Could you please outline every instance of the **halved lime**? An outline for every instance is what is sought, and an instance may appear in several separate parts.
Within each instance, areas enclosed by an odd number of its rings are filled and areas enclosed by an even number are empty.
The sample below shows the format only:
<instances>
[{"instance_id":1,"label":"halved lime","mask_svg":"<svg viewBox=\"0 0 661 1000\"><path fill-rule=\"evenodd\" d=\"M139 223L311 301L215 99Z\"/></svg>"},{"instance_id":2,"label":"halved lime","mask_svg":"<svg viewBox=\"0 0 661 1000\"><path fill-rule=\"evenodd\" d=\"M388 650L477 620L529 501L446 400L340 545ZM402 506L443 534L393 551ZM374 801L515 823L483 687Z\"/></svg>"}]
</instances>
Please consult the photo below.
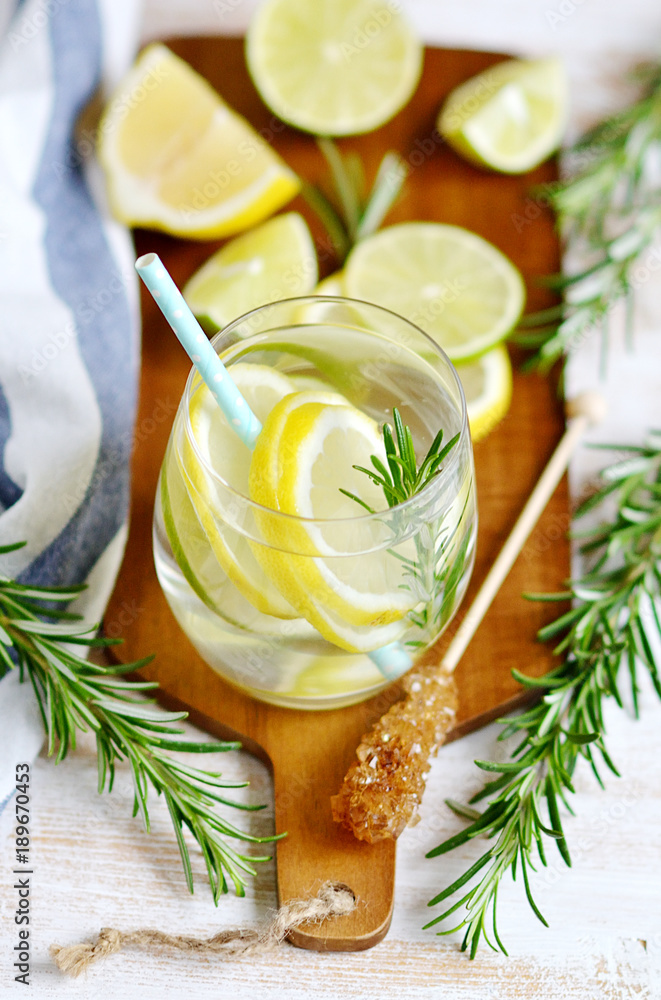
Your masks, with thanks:
<instances>
[{"instance_id":1,"label":"halved lime","mask_svg":"<svg viewBox=\"0 0 661 1000\"><path fill-rule=\"evenodd\" d=\"M410 222L387 227L357 244L349 255L344 268L344 287L348 296L382 305L416 324L437 342L455 363L473 360L502 341L519 320L525 301L525 286L520 273L502 252L481 237L460 227L427 222Z\"/></svg>"},{"instance_id":2,"label":"halved lime","mask_svg":"<svg viewBox=\"0 0 661 1000\"><path fill-rule=\"evenodd\" d=\"M497 64L467 81L452 91L441 110L438 121L438 130L459 153L473 162L510 174L525 172L535 167L559 147L566 124L568 111L568 82L563 64L558 58L535 60L510 60Z\"/></svg>"},{"instance_id":3,"label":"halved lime","mask_svg":"<svg viewBox=\"0 0 661 1000\"><path fill-rule=\"evenodd\" d=\"M246 60L254 83L266 104L283 120L299 128L316 134L338 136L368 132L385 123L408 101L416 87L422 67L422 46L408 22L395 5L377 0L267 0L258 9L249 26L246 41Z\"/></svg>"}]
</instances>

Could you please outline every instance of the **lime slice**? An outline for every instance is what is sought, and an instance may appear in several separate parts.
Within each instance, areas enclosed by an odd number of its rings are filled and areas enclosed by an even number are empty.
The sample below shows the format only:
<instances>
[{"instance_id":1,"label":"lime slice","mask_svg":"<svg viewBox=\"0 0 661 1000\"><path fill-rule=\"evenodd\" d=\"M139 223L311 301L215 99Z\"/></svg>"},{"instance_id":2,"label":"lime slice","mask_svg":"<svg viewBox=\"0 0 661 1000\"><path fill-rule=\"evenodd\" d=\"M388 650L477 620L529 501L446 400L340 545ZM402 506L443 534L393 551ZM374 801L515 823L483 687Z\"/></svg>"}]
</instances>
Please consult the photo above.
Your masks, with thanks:
<instances>
[{"instance_id":1,"label":"lime slice","mask_svg":"<svg viewBox=\"0 0 661 1000\"><path fill-rule=\"evenodd\" d=\"M295 610L272 584L255 558L248 538L230 523L231 510L226 520L222 514L231 505L232 493L226 491L208 472L209 467L215 470L223 483L242 496L247 497L251 452L237 435L206 386L202 382L192 396L189 412L190 424L195 442L195 448L184 438L180 470L195 513L204 530L210 550L220 567L239 592L261 613L281 618L297 618ZM286 376L266 366L255 364L239 363L231 367L231 375L250 408L262 422L274 405L292 392L293 386Z\"/></svg>"},{"instance_id":2,"label":"lime slice","mask_svg":"<svg viewBox=\"0 0 661 1000\"><path fill-rule=\"evenodd\" d=\"M466 398L468 415L472 439L476 442L487 436L508 411L512 395L512 369L508 353L504 345L499 345L474 362L458 366L457 371L463 386Z\"/></svg>"},{"instance_id":3,"label":"lime slice","mask_svg":"<svg viewBox=\"0 0 661 1000\"><path fill-rule=\"evenodd\" d=\"M344 295L343 274L341 270L333 273L320 281L314 289L313 294L336 297Z\"/></svg>"},{"instance_id":4,"label":"lime slice","mask_svg":"<svg viewBox=\"0 0 661 1000\"><path fill-rule=\"evenodd\" d=\"M438 343L454 362L473 360L499 343L513 328L521 315L525 299L525 287L519 271L496 247L475 234L459 227L427 222L410 222L387 227L357 244L348 257L344 271L344 284L347 295L381 305L415 323Z\"/></svg>"},{"instance_id":5,"label":"lime slice","mask_svg":"<svg viewBox=\"0 0 661 1000\"><path fill-rule=\"evenodd\" d=\"M310 659L310 664L299 673L292 684L285 689L289 695L306 698L328 698L363 689L370 690L379 678L374 665L363 653L352 656L318 656Z\"/></svg>"},{"instance_id":6,"label":"lime slice","mask_svg":"<svg viewBox=\"0 0 661 1000\"><path fill-rule=\"evenodd\" d=\"M269 414L254 450L250 473L250 496L258 503L284 514L297 514L297 520L271 517L266 511L259 516L260 529L271 547L256 554L281 594L329 641L351 651L367 651L395 640L403 630L403 620L414 603L410 592L401 587L401 563L388 551L377 548L354 558L340 554L336 546L340 538L343 550L350 550L352 544L350 520L343 525L318 523L355 518L359 509L355 502L339 491L338 483L377 510L387 507L381 489L352 466L368 464L372 453L385 461L385 452L378 424L356 408L340 402L320 402L312 393L302 392L281 401Z\"/></svg>"},{"instance_id":7,"label":"lime slice","mask_svg":"<svg viewBox=\"0 0 661 1000\"><path fill-rule=\"evenodd\" d=\"M216 252L192 277L183 290L184 296L196 316L215 329L221 328L237 317L264 304L308 293L314 288L318 276L315 246L306 223L301 215L295 212L289 212L269 220L258 227L236 238Z\"/></svg>"},{"instance_id":8,"label":"lime slice","mask_svg":"<svg viewBox=\"0 0 661 1000\"><path fill-rule=\"evenodd\" d=\"M246 60L254 83L266 104L283 120L299 128L316 134L337 136L368 132L385 123L409 100L418 82L422 65L422 47L408 22L394 5L374 0L267 0L258 9L249 27L246 40Z\"/></svg>"},{"instance_id":9,"label":"lime slice","mask_svg":"<svg viewBox=\"0 0 661 1000\"><path fill-rule=\"evenodd\" d=\"M568 83L563 64L556 58L535 60L510 60L496 65L472 78L452 91L441 110L438 121L438 130L457 151L471 161L505 173L515 174L531 170L559 147L566 125L568 110Z\"/></svg>"},{"instance_id":10,"label":"lime slice","mask_svg":"<svg viewBox=\"0 0 661 1000\"><path fill-rule=\"evenodd\" d=\"M260 222L287 203L299 191L300 181L246 120L229 108L206 81L162 44L148 45L108 103L99 126L99 157L107 177L110 205L119 219L127 224L162 229L175 235L202 238L230 236Z\"/></svg>"}]
</instances>

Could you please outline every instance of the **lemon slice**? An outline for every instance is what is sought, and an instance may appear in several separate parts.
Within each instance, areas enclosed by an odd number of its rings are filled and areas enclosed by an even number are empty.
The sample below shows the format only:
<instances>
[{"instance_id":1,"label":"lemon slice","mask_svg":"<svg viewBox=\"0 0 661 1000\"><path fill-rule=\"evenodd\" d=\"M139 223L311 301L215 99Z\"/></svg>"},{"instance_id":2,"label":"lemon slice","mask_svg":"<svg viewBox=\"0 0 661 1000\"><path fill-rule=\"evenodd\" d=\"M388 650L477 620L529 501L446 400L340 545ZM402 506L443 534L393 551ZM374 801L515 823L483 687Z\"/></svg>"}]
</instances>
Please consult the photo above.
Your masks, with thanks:
<instances>
[{"instance_id":1,"label":"lemon slice","mask_svg":"<svg viewBox=\"0 0 661 1000\"><path fill-rule=\"evenodd\" d=\"M230 236L265 219L295 196L301 186L299 180L245 119L229 108L206 81L162 44L148 45L111 99L99 124L99 157L107 176L109 200L116 217L128 224L162 229L176 235L201 238Z\"/></svg>"},{"instance_id":2,"label":"lemon slice","mask_svg":"<svg viewBox=\"0 0 661 1000\"><path fill-rule=\"evenodd\" d=\"M261 613L280 618L295 618L297 613L268 578L254 555L248 538L231 523L232 492L227 492L209 474L204 464L216 470L220 479L236 493L248 498L251 452L237 435L206 386L202 382L190 401L189 417L195 449L186 438L183 445L181 469L194 510L204 530L212 553L221 568L240 593ZM293 390L292 384L286 376L267 366L238 362L231 367L231 375L251 410L263 422L272 408Z\"/></svg>"},{"instance_id":3,"label":"lemon slice","mask_svg":"<svg viewBox=\"0 0 661 1000\"><path fill-rule=\"evenodd\" d=\"M217 560L206 533L191 502L186 483L187 476L182 475L181 464L172 445L168 450L160 478L160 514L163 528L171 547L173 558L193 592L214 614L237 629L247 630L250 635L259 634L292 638L314 638L316 633L305 619L281 620L261 613L234 585ZM187 600L172 605L176 617L190 615L195 622L194 629L198 648L201 641L200 631L209 619L190 608ZM227 629L225 642L240 641L240 633ZM167 573L167 569L162 565L160 573ZM270 587L267 581L265 593L269 593Z\"/></svg>"},{"instance_id":4,"label":"lemon slice","mask_svg":"<svg viewBox=\"0 0 661 1000\"><path fill-rule=\"evenodd\" d=\"M522 173L535 167L559 147L566 124L568 111L568 83L563 64L556 58L535 60L511 60L500 63L479 74L458 87L450 94L441 110L438 121L438 130L457 151L471 161L510 174Z\"/></svg>"},{"instance_id":5,"label":"lemon slice","mask_svg":"<svg viewBox=\"0 0 661 1000\"><path fill-rule=\"evenodd\" d=\"M476 442L487 436L506 414L510 406L512 394L512 369L508 353L504 345L499 345L474 362L458 366L457 371L463 386L467 404L467 409L472 439Z\"/></svg>"},{"instance_id":6,"label":"lemon slice","mask_svg":"<svg viewBox=\"0 0 661 1000\"><path fill-rule=\"evenodd\" d=\"M401 564L390 552L377 547L354 557L340 554L338 543L344 553L363 548L365 523L355 523L357 504L339 491L338 484L358 495L376 510L387 508L381 489L352 466L368 464L371 453L385 461L383 442L377 423L358 409L340 402L330 404L309 398L315 394L302 392L281 401L269 414L254 450L250 473L250 495L257 503L285 514L296 515L297 519L274 518L266 512L259 516L261 530L271 547L257 555L272 580L291 605L331 642L350 651L367 651L396 640L405 628L404 618L414 602L410 593L401 587ZM348 519L338 526L337 519Z\"/></svg>"},{"instance_id":7,"label":"lemon slice","mask_svg":"<svg viewBox=\"0 0 661 1000\"><path fill-rule=\"evenodd\" d=\"M394 5L375 0L267 0L258 9L248 29L246 41L246 60L254 83L266 104L285 121L314 134L339 136L371 131L389 120L411 97L419 80L422 64L422 47L408 22Z\"/></svg>"},{"instance_id":8,"label":"lemon slice","mask_svg":"<svg viewBox=\"0 0 661 1000\"><path fill-rule=\"evenodd\" d=\"M344 288L350 297L378 303L416 324L440 345L454 363L473 360L500 342L513 329L521 314L525 300L525 287L519 271L496 247L475 234L459 227L428 222L411 222L390 226L363 240L351 252L344 268Z\"/></svg>"},{"instance_id":9,"label":"lemon slice","mask_svg":"<svg viewBox=\"0 0 661 1000\"><path fill-rule=\"evenodd\" d=\"M183 294L195 315L217 330L237 317L264 304L308 293L314 288L318 275L315 246L306 223L300 213L290 212L271 219L249 232L237 237L217 251L192 277L183 289Z\"/></svg>"}]
</instances>

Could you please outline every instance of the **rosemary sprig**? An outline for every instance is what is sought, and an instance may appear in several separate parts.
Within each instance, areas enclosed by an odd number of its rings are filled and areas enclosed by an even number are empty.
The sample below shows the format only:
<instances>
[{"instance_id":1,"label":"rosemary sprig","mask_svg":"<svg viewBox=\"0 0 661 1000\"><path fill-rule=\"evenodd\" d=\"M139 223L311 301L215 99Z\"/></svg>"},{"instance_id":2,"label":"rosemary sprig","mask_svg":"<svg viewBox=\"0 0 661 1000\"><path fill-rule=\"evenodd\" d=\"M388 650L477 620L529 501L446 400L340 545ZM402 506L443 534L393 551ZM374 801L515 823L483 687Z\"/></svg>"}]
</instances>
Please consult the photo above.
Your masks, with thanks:
<instances>
[{"instance_id":1,"label":"rosemary sprig","mask_svg":"<svg viewBox=\"0 0 661 1000\"><path fill-rule=\"evenodd\" d=\"M193 874L183 828L187 828L198 843L204 857L215 903L228 891L228 877L240 897L245 894L246 875L255 875L253 863L269 860L267 856L250 857L236 850L224 837L261 844L278 838L252 836L222 818L216 811L217 804L250 811L264 807L243 804L226 797L224 790L243 787L248 783L223 780L221 774L192 767L171 756L171 751L211 753L240 749L240 743L224 742L209 743L178 739L183 731L174 725L187 717L185 712L152 711L153 699L136 698L134 694L157 688L157 682L130 680L123 676L147 665L151 657L124 665L104 666L92 663L73 652L70 646L109 647L121 640L94 637L97 627L80 624L80 617L59 607L79 595L85 587L51 588L24 585L0 575L0 670L19 668L21 679L30 678L48 738L48 752L59 763L75 745L78 731L93 731L96 739L98 767L98 792L112 791L116 761L128 760L131 768L134 788L133 816L140 814L149 833L148 786L165 799L178 843L188 888L193 893ZM0 547L0 556L21 548L25 542Z\"/></svg>"},{"instance_id":2,"label":"rosemary sprig","mask_svg":"<svg viewBox=\"0 0 661 1000\"><path fill-rule=\"evenodd\" d=\"M403 566L405 582L401 584L412 592L419 606L411 610L408 615L409 620L425 633L428 638L435 637L453 609L455 592L465 571L468 547L471 540L471 533L466 531L455 552L448 558L448 534L459 533L466 507L455 525L445 525L443 516L420 526L414 535L416 555L414 560L391 548L391 553ZM355 464L354 469L365 474L382 490L389 509L415 496L440 474L444 460L455 446L460 435L456 435L443 445L444 430L439 430L422 462L418 466L411 430L403 422L396 406L393 410L394 435L390 425L385 423L382 430L386 461L385 465L378 456L371 455L372 470ZM361 498L353 493L341 488L342 493L373 514L375 510ZM405 644L415 648L428 644L422 639L409 639Z\"/></svg>"},{"instance_id":3,"label":"rosemary sprig","mask_svg":"<svg viewBox=\"0 0 661 1000\"><path fill-rule=\"evenodd\" d=\"M459 439L459 432L443 446L444 431L440 428L422 462L418 467L412 434L409 427L403 424L399 410L394 406L393 412L394 435L390 424L384 423L382 431L387 464L386 466L377 455L371 455L372 469L356 465L352 467L366 475L377 485L381 486L386 500L390 508L411 498L419 493L440 473L442 463ZM340 492L359 504L370 513L375 513L374 509L356 495L340 487Z\"/></svg>"},{"instance_id":4,"label":"rosemary sprig","mask_svg":"<svg viewBox=\"0 0 661 1000\"><path fill-rule=\"evenodd\" d=\"M655 67L639 74L645 90L641 99L623 111L608 118L585 135L568 153L579 169L569 179L558 184L547 197L556 214L559 230L586 261L586 265L574 274L553 276L545 282L561 294L563 300L558 305L524 317L514 336L516 342L535 351L527 366L546 370L557 360L579 346L587 336L598 330L602 336L602 367L605 363L609 315L615 303L624 298L627 302L627 338L631 339L636 266L657 235L661 226L660 181L650 175L650 160L661 144L661 67Z\"/></svg>"},{"instance_id":5,"label":"rosemary sprig","mask_svg":"<svg viewBox=\"0 0 661 1000\"><path fill-rule=\"evenodd\" d=\"M604 741L603 705L611 697L622 708L621 675L626 673L636 716L638 712L638 668L647 669L660 698L661 683L652 647L652 633L661 634L661 620L657 604L661 591L661 432L650 433L643 447L617 448L628 456L602 470L602 488L576 511L577 518L605 503L615 503L615 514L598 527L580 533L583 554L590 564L583 576L569 582L566 592L527 596L534 600L563 601L573 598L573 608L539 631L539 640L560 639L553 652L564 656L560 665L539 679L513 674L525 687L539 691L543 698L525 713L504 720L500 740L519 733L524 735L507 762L476 761L477 766L494 776L471 800L471 804L490 799L483 813L447 802L460 815L471 820L469 826L428 853L433 858L482 835L495 841L462 876L433 898L428 905L435 906L462 889L463 895L425 927L438 925L460 909L464 914L457 925L438 933L447 934L465 927L462 949L474 957L482 938L492 947L507 952L498 934L496 919L498 889L507 870L521 873L527 898L538 919L547 924L533 898L529 877L538 862L546 866L545 841L553 840L565 864L572 864L561 820L561 806L572 812L568 799L574 792L572 777L580 757L587 761L601 785L601 765L618 774ZM465 888L479 875L472 888Z\"/></svg>"},{"instance_id":6,"label":"rosemary sprig","mask_svg":"<svg viewBox=\"0 0 661 1000\"><path fill-rule=\"evenodd\" d=\"M367 194L362 160L356 152L342 153L331 139L318 137L317 144L328 166L334 194L329 196L317 186L304 182L303 194L326 228L340 264L342 264L352 247L359 241L377 231L399 195L407 173L406 165L397 152L387 152L382 159L370 192Z\"/></svg>"}]
</instances>

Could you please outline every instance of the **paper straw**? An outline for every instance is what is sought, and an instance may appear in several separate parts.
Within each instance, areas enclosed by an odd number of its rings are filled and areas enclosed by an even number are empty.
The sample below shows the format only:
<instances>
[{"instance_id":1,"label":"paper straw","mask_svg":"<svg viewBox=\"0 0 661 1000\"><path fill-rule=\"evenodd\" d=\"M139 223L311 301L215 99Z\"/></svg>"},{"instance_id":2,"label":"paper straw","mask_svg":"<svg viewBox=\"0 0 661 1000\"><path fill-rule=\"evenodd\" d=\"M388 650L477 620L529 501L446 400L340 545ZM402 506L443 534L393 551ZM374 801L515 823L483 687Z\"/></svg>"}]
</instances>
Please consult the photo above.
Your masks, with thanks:
<instances>
[{"instance_id":1,"label":"paper straw","mask_svg":"<svg viewBox=\"0 0 661 1000\"><path fill-rule=\"evenodd\" d=\"M251 410L207 338L176 285L157 254L149 253L137 259L135 268L199 373L236 433L252 451L263 426ZM412 665L411 657L401 644L394 642L367 654L380 672L388 680L393 681L407 671Z\"/></svg>"},{"instance_id":2,"label":"paper straw","mask_svg":"<svg viewBox=\"0 0 661 1000\"><path fill-rule=\"evenodd\" d=\"M263 426L250 408L225 368L158 255L153 252L139 257L134 266L207 386L240 439L252 450Z\"/></svg>"}]
</instances>

